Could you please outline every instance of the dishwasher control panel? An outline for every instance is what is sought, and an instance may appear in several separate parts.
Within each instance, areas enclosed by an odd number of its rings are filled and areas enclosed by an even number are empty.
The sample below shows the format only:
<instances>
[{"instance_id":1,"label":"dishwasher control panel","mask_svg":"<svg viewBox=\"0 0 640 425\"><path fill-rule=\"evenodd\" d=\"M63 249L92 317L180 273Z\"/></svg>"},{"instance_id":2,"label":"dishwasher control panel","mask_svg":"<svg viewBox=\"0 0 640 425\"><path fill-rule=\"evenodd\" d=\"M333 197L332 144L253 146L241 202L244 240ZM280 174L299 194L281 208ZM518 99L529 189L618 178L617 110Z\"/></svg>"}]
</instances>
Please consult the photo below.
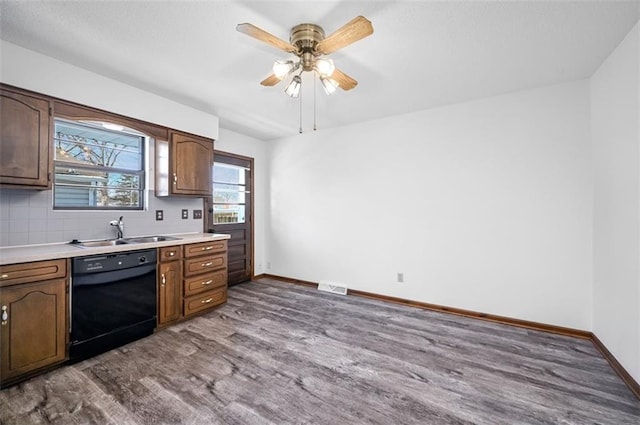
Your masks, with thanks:
<instances>
[{"instance_id":1,"label":"dishwasher control panel","mask_svg":"<svg viewBox=\"0 0 640 425\"><path fill-rule=\"evenodd\" d=\"M77 257L73 259L73 274L81 274L94 273L119 270L149 264L155 264L157 259L157 249L151 249L149 250L131 251L111 254L82 257Z\"/></svg>"}]
</instances>

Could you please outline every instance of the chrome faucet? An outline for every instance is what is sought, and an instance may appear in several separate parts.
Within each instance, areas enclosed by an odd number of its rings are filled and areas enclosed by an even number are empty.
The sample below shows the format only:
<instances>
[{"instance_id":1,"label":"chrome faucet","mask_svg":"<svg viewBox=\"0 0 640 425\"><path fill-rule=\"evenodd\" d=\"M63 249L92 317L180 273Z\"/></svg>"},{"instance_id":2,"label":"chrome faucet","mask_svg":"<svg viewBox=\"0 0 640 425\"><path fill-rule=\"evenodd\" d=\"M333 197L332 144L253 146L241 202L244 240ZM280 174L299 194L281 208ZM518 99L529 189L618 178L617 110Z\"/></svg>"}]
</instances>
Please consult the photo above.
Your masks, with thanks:
<instances>
[{"instance_id":1,"label":"chrome faucet","mask_svg":"<svg viewBox=\"0 0 640 425\"><path fill-rule=\"evenodd\" d=\"M124 227L123 216L119 216L121 217L117 220L113 220L108 223L112 226L116 226L117 228L117 239L122 239L123 237Z\"/></svg>"}]
</instances>

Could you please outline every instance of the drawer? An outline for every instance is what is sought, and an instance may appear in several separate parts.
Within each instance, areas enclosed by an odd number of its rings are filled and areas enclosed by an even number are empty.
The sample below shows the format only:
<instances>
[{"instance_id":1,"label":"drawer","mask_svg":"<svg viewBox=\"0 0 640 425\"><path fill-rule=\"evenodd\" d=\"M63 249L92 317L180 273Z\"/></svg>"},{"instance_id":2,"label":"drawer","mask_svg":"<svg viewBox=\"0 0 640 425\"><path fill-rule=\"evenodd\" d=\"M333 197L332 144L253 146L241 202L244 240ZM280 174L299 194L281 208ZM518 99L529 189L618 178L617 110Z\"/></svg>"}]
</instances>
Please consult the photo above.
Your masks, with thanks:
<instances>
[{"instance_id":1,"label":"drawer","mask_svg":"<svg viewBox=\"0 0 640 425\"><path fill-rule=\"evenodd\" d=\"M227 291L226 287L223 287L184 299L184 316L188 316L208 309L221 304L225 302L227 298Z\"/></svg>"},{"instance_id":2,"label":"drawer","mask_svg":"<svg viewBox=\"0 0 640 425\"><path fill-rule=\"evenodd\" d=\"M184 273L185 277L193 276L199 274L223 268L226 268L227 262L227 256L225 252L221 254L204 256L184 260Z\"/></svg>"},{"instance_id":3,"label":"drawer","mask_svg":"<svg viewBox=\"0 0 640 425\"><path fill-rule=\"evenodd\" d=\"M17 264L0 266L0 286L6 286L25 283L43 281L56 278L67 278L67 259L61 259L59 260L54 260Z\"/></svg>"},{"instance_id":4,"label":"drawer","mask_svg":"<svg viewBox=\"0 0 640 425\"><path fill-rule=\"evenodd\" d=\"M184 296L187 297L201 293L206 291L224 286L227 284L227 268L211 273L197 276L197 277L186 278L184 281Z\"/></svg>"},{"instance_id":5,"label":"drawer","mask_svg":"<svg viewBox=\"0 0 640 425\"><path fill-rule=\"evenodd\" d=\"M184 257L188 258L211 253L225 252L227 249L227 240L218 240L220 241L215 241L193 244L188 245L184 245Z\"/></svg>"},{"instance_id":6,"label":"drawer","mask_svg":"<svg viewBox=\"0 0 640 425\"><path fill-rule=\"evenodd\" d=\"M159 248L159 261L161 262L174 260L182 258L182 251L181 246L172 246L168 247Z\"/></svg>"}]
</instances>

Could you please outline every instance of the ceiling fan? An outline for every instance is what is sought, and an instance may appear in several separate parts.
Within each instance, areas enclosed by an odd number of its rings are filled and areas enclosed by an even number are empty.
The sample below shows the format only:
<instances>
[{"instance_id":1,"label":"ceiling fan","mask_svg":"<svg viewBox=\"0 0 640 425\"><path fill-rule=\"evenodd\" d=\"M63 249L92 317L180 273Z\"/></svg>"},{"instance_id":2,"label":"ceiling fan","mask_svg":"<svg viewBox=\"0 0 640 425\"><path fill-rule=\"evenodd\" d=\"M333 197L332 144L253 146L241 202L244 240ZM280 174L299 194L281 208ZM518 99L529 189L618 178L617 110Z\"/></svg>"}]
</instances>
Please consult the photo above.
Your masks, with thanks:
<instances>
[{"instance_id":1,"label":"ceiling fan","mask_svg":"<svg viewBox=\"0 0 640 425\"><path fill-rule=\"evenodd\" d=\"M371 22L362 16L358 16L325 38L324 29L318 25L307 23L303 23L295 26L291 29L289 43L249 23L242 23L237 25L237 31L255 38L283 51L296 55L298 59L290 60L277 60L273 66L273 73L259 83L265 86L274 86L291 74L295 74L284 91L291 97L298 97L302 82L301 73L314 71L319 78L326 93L331 94L339 87L345 90L351 90L358 84L356 80L336 68L332 59L324 57L372 34L373 30Z\"/></svg>"}]
</instances>

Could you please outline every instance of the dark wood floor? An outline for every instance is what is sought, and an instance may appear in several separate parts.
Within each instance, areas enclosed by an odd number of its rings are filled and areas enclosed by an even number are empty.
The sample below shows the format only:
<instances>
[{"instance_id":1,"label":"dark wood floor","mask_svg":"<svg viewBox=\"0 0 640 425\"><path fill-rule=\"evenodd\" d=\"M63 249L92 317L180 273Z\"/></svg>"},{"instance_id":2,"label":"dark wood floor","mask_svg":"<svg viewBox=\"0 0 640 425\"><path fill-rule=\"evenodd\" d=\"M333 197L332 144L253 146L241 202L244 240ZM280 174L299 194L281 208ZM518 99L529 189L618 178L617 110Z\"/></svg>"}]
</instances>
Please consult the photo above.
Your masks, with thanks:
<instances>
[{"instance_id":1,"label":"dark wood floor","mask_svg":"<svg viewBox=\"0 0 640 425\"><path fill-rule=\"evenodd\" d=\"M322 293L310 288L265 280L231 287L227 304L213 312L76 365L64 367L0 392L0 423L5 424L361 424L589 424L640 425L640 404L589 341L355 297Z\"/></svg>"}]
</instances>

